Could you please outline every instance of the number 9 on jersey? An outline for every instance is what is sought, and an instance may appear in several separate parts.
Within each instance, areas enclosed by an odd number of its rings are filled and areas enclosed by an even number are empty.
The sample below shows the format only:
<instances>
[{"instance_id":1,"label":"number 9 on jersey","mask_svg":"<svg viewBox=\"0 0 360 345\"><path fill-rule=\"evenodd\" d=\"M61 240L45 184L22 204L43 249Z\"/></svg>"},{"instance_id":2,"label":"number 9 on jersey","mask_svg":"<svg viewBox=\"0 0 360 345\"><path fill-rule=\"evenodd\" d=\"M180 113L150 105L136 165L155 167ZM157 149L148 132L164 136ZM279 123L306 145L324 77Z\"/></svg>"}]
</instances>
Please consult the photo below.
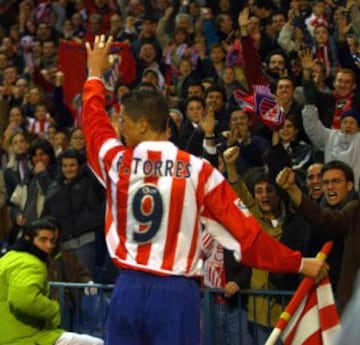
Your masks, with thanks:
<instances>
[{"instance_id":1,"label":"number 9 on jersey","mask_svg":"<svg viewBox=\"0 0 360 345\"><path fill-rule=\"evenodd\" d=\"M133 214L135 219L139 224L139 228L134 231L133 238L135 242L142 243L150 242L156 234L160 228L163 212L163 203L161 195L157 187L153 185L148 184L141 187L136 193L133 199L132 206Z\"/></svg>"}]
</instances>

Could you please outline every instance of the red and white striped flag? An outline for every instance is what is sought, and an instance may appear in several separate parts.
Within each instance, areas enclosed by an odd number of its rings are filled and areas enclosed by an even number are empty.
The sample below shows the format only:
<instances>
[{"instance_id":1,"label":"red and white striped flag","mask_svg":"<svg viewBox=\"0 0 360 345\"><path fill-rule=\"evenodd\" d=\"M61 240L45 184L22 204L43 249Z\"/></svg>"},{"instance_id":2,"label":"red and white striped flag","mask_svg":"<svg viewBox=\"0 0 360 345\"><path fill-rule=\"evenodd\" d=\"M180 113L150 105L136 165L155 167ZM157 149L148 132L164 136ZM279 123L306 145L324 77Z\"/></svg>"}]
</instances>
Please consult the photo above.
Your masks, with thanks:
<instances>
[{"instance_id":1,"label":"red and white striped flag","mask_svg":"<svg viewBox=\"0 0 360 345\"><path fill-rule=\"evenodd\" d=\"M297 310L282 333L281 337L285 345L332 345L340 328L340 323L330 282L328 276L318 284L312 286L309 292L302 301Z\"/></svg>"}]
</instances>

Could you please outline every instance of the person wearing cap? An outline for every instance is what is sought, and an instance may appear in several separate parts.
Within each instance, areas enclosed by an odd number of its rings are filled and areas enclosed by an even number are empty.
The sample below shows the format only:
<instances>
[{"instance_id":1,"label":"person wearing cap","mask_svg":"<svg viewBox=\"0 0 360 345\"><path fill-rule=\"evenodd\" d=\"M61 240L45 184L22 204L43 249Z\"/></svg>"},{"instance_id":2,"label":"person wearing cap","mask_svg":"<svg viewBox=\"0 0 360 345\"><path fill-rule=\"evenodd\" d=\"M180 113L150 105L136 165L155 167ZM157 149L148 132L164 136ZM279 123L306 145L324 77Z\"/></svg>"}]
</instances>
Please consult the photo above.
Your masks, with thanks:
<instances>
[{"instance_id":1,"label":"person wearing cap","mask_svg":"<svg viewBox=\"0 0 360 345\"><path fill-rule=\"evenodd\" d=\"M144 70L142 78L142 82L148 82L152 84L157 89L159 89L160 85L160 73L157 69L150 67ZM164 79L162 77L162 85L163 83Z\"/></svg>"},{"instance_id":2,"label":"person wearing cap","mask_svg":"<svg viewBox=\"0 0 360 345\"><path fill-rule=\"evenodd\" d=\"M23 238L17 241L13 247L0 260L0 312L1 316L0 329L0 343L6 345L14 344L65 345L103 345L103 340L91 336L68 332L60 328L61 319L59 302L49 298L50 290L47 278L47 261L55 246L56 238L56 226L51 222L45 219L40 219L32 222L25 227Z\"/></svg>"},{"instance_id":3,"label":"person wearing cap","mask_svg":"<svg viewBox=\"0 0 360 345\"><path fill-rule=\"evenodd\" d=\"M360 164L360 112L354 109L351 109L341 114L340 119L340 129L330 129L325 127L319 118L319 112L317 107L312 104L306 104L302 112L303 120L303 124L306 132L315 147L324 153L324 162L326 163L333 160L339 160L345 162L353 169L355 178L355 190L359 192Z\"/></svg>"}]
</instances>

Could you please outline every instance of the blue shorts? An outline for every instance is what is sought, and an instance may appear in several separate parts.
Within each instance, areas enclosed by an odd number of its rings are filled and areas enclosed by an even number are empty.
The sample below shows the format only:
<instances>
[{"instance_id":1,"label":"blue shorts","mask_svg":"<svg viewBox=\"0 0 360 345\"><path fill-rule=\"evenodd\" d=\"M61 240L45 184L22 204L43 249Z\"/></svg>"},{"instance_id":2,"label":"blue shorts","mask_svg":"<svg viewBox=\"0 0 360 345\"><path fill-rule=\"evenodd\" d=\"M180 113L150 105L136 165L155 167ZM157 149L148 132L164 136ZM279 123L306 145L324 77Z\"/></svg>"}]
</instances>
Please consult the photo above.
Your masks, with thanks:
<instances>
[{"instance_id":1,"label":"blue shorts","mask_svg":"<svg viewBox=\"0 0 360 345\"><path fill-rule=\"evenodd\" d=\"M195 280L179 276L164 277L133 270L121 270L115 286L109 310L106 339L106 345L200 345L200 293L199 286Z\"/></svg>"}]
</instances>

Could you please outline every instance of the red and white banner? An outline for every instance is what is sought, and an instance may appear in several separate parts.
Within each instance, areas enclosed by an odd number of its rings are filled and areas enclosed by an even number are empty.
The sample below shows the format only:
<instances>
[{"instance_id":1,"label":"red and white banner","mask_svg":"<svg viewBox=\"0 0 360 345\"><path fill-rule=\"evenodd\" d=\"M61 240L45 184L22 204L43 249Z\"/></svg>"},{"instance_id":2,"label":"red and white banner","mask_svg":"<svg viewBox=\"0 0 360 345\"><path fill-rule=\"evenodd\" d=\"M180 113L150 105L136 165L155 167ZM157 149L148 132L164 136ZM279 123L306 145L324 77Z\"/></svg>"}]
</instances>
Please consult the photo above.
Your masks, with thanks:
<instances>
[{"instance_id":1,"label":"red and white banner","mask_svg":"<svg viewBox=\"0 0 360 345\"><path fill-rule=\"evenodd\" d=\"M295 313L284 330L281 337L285 345L332 345L337 334L340 329L340 323L329 278L326 278L318 284L313 286L303 300Z\"/></svg>"},{"instance_id":2,"label":"red and white banner","mask_svg":"<svg viewBox=\"0 0 360 345\"><path fill-rule=\"evenodd\" d=\"M79 108L81 105L81 96L84 83L87 77L87 58L85 44L69 41L59 41L59 50L58 69L64 73L64 77L63 91L66 104L70 107L75 117L80 113ZM114 89L117 83L121 82L129 85L135 80L136 74L136 64L135 59L128 44L120 42L114 42L111 47L110 53L115 57L115 62L111 69L104 75L107 89Z\"/></svg>"},{"instance_id":3,"label":"red and white banner","mask_svg":"<svg viewBox=\"0 0 360 345\"><path fill-rule=\"evenodd\" d=\"M254 93L254 106L255 112L260 118L263 123L267 126L272 129L279 129L282 125L285 119L285 114L276 100L275 95L272 94L270 89L268 86L260 85L253 85Z\"/></svg>"}]
</instances>

